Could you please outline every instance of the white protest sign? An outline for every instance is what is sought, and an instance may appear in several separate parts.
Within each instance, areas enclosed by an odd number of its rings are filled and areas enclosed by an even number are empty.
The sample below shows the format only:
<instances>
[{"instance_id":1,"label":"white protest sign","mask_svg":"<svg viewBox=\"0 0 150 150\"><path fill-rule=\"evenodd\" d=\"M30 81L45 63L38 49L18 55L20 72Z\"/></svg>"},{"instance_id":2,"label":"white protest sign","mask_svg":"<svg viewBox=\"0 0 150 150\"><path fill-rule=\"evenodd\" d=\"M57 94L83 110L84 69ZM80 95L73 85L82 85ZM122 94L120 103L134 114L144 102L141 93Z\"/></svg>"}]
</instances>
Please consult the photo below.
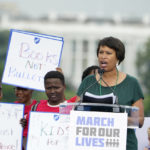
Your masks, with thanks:
<instances>
[{"instance_id":1,"label":"white protest sign","mask_svg":"<svg viewBox=\"0 0 150 150\"><path fill-rule=\"evenodd\" d=\"M16 86L20 86L37 90L44 91L44 83L43 78L46 73L51 70L55 70L55 68L59 66L64 42L62 37L59 37L34 33L16 30L11 30L10 35L10 41L8 49L7 55L2 81L4 84L8 84Z\"/></svg>"},{"instance_id":2,"label":"white protest sign","mask_svg":"<svg viewBox=\"0 0 150 150\"><path fill-rule=\"evenodd\" d=\"M72 150L122 150L126 150L126 145L127 125L127 114L125 113L115 113L101 112L97 112L71 111L70 120L70 128L69 143L70 147L68 147Z\"/></svg>"},{"instance_id":3,"label":"white protest sign","mask_svg":"<svg viewBox=\"0 0 150 150\"><path fill-rule=\"evenodd\" d=\"M138 142L138 150L144 150L145 147L149 145L148 135L147 130L148 132L148 128L150 128L150 117L144 117L144 123L142 127L143 128L137 128L136 131L136 135Z\"/></svg>"},{"instance_id":4,"label":"white protest sign","mask_svg":"<svg viewBox=\"0 0 150 150\"><path fill-rule=\"evenodd\" d=\"M0 103L0 149L3 150L22 150L22 136L23 129L19 123L21 118L23 118L23 114L24 106L23 104L18 104L4 103Z\"/></svg>"},{"instance_id":5,"label":"white protest sign","mask_svg":"<svg viewBox=\"0 0 150 150\"><path fill-rule=\"evenodd\" d=\"M48 150L52 149L57 150L67 150L68 148L68 143L67 145L69 133L69 122L70 118L69 115L59 114L60 113L41 112L32 112L30 113L29 128L27 142L27 150Z\"/></svg>"}]
</instances>

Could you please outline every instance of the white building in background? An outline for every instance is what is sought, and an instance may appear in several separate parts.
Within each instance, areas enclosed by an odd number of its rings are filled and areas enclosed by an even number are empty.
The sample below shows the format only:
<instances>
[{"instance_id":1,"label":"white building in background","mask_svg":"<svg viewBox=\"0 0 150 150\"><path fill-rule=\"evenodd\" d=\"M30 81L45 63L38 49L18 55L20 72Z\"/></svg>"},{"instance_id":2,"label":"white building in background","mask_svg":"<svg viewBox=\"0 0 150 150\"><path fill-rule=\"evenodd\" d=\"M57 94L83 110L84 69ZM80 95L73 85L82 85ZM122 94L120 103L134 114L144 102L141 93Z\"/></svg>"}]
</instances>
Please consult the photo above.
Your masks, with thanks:
<instances>
[{"instance_id":1,"label":"white building in background","mask_svg":"<svg viewBox=\"0 0 150 150\"><path fill-rule=\"evenodd\" d=\"M22 30L39 32L45 34L60 36L64 37L64 46L61 61L61 67L68 81L76 88L78 87L80 83L83 70L87 67L91 65L95 65L98 63L96 54L97 44L98 40L107 36L114 36L120 39L125 43L126 49L126 57L123 63L119 67L121 70L138 78L135 63L137 51L142 48L143 45L150 36L150 26L147 20L145 25L141 20L135 20L131 19L127 20L119 20L119 23L112 19L96 18L89 18L84 16L84 19L82 20L83 17L74 16L70 17L61 16L57 16L51 15L54 17L45 17L34 20L30 19L15 18L11 18L11 19L7 16L1 16L0 27L1 30L6 29L17 29Z\"/></svg>"}]
</instances>

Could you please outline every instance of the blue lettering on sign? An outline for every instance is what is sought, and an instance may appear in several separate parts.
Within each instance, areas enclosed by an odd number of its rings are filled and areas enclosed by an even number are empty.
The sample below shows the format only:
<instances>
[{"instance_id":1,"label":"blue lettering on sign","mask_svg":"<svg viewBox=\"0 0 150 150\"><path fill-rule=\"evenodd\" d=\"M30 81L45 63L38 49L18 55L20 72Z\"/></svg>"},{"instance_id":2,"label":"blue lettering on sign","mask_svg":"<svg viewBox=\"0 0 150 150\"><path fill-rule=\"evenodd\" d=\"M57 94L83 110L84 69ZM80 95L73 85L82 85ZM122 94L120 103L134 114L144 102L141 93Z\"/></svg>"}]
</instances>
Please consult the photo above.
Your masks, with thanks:
<instances>
[{"instance_id":1,"label":"blue lettering on sign","mask_svg":"<svg viewBox=\"0 0 150 150\"><path fill-rule=\"evenodd\" d=\"M79 125L89 125L93 126L91 125L98 126L104 126L113 127L114 125L114 118L109 118L103 117L99 118L101 117L90 117L78 116L77 119L76 124Z\"/></svg>"},{"instance_id":2,"label":"blue lettering on sign","mask_svg":"<svg viewBox=\"0 0 150 150\"><path fill-rule=\"evenodd\" d=\"M40 82L43 82L43 77L39 75L35 74L31 74L27 72L20 72L16 70L18 69L11 67L9 67L8 76L8 78L12 78L11 77L15 78L28 80Z\"/></svg>"},{"instance_id":3,"label":"blue lettering on sign","mask_svg":"<svg viewBox=\"0 0 150 150\"><path fill-rule=\"evenodd\" d=\"M107 126L108 126L111 127L109 126L113 127L114 125L114 118L109 118L107 122Z\"/></svg>"},{"instance_id":4,"label":"blue lettering on sign","mask_svg":"<svg viewBox=\"0 0 150 150\"><path fill-rule=\"evenodd\" d=\"M107 121L106 123L107 119L108 118L103 118L101 119L102 123L102 126L107 126Z\"/></svg>"},{"instance_id":5,"label":"blue lettering on sign","mask_svg":"<svg viewBox=\"0 0 150 150\"><path fill-rule=\"evenodd\" d=\"M89 137L88 139L88 137L84 137L80 138L81 137L76 137L76 144L75 142L76 146L80 146L93 147L104 147L104 138L93 138Z\"/></svg>"},{"instance_id":6,"label":"blue lettering on sign","mask_svg":"<svg viewBox=\"0 0 150 150\"><path fill-rule=\"evenodd\" d=\"M77 119L77 123L75 124L80 125L85 125L85 117L78 116Z\"/></svg>"}]
</instances>

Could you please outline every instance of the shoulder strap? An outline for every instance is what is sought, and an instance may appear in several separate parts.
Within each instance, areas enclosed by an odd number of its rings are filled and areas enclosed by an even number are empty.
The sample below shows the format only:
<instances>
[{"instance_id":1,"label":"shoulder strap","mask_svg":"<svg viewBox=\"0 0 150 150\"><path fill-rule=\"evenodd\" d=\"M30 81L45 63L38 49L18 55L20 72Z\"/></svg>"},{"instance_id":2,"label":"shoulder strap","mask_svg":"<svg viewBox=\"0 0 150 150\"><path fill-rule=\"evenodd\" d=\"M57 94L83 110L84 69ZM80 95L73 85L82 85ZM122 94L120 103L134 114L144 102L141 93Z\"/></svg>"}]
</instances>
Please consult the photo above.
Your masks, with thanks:
<instances>
[{"instance_id":1,"label":"shoulder strap","mask_svg":"<svg viewBox=\"0 0 150 150\"><path fill-rule=\"evenodd\" d=\"M35 104L31 107L31 111L36 111L37 107L39 103L38 101L36 104Z\"/></svg>"}]
</instances>

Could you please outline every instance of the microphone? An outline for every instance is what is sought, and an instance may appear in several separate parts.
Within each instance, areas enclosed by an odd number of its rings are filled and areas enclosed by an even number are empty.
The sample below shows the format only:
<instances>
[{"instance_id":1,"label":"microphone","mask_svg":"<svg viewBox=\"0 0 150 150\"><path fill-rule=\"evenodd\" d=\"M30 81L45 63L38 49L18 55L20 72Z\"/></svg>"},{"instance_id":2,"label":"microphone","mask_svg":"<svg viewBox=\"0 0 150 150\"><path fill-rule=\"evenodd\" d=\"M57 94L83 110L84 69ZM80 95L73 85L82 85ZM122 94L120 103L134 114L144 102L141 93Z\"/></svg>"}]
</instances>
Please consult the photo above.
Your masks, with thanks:
<instances>
[{"instance_id":1,"label":"microphone","mask_svg":"<svg viewBox=\"0 0 150 150\"><path fill-rule=\"evenodd\" d=\"M104 74L105 70L100 68L99 67L98 72L100 75L101 76Z\"/></svg>"},{"instance_id":2,"label":"microphone","mask_svg":"<svg viewBox=\"0 0 150 150\"><path fill-rule=\"evenodd\" d=\"M83 97L85 92L93 86L98 82L99 82L101 78L97 81L97 80L89 86L86 88L85 89L80 95L80 99L79 104L73 109L75 110L79 110L77 108L80 106L83 101ZM99 73L103 74L104 72L105 71L99 68L98 70L98 74ZM81 105L81 108L78 108L82 110L83 109Z\"/></svg>"}]
</instances>

